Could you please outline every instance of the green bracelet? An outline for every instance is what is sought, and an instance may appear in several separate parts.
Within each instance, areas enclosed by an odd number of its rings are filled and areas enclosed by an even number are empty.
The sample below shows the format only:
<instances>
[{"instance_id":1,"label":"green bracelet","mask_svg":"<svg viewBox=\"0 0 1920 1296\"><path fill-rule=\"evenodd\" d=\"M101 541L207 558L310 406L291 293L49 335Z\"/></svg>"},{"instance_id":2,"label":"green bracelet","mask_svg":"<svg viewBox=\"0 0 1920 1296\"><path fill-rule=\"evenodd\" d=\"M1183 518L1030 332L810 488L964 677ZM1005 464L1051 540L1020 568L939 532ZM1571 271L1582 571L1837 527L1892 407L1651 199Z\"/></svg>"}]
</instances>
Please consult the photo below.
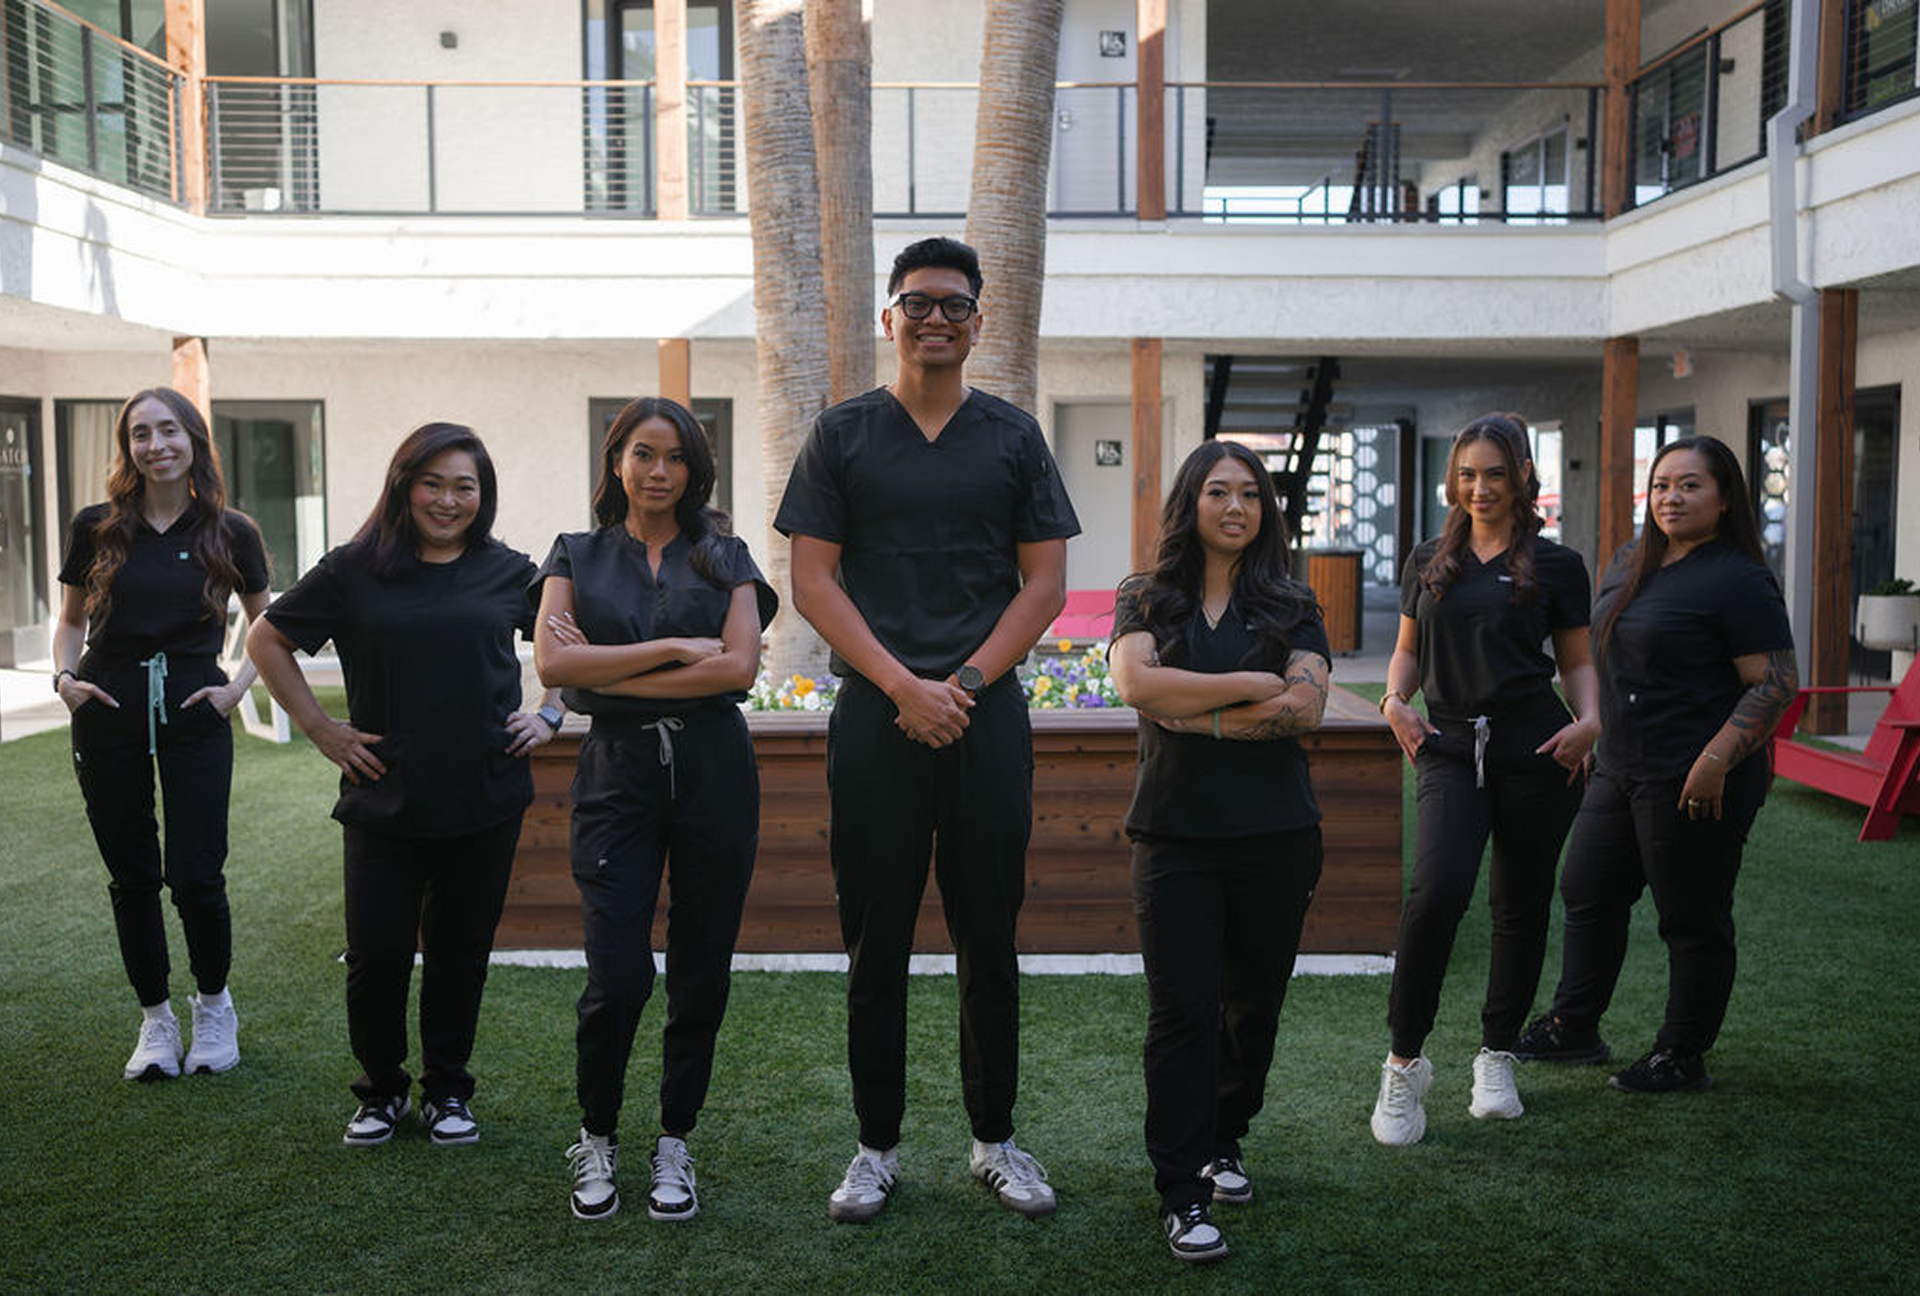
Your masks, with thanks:
<instances>
[{"instance_id":1,"label":"green bracelet","mask_svg":"<svg viewBox=\"0 0 1920 1296\"><path fill-rule=\"evenodd\" d=\"M1217 739L1222 739L1222 735L1220 723L1221 713L1221 709L1216 708L1212 713L1212 727L1213 737Z\"/></svg>"}]
</instances>

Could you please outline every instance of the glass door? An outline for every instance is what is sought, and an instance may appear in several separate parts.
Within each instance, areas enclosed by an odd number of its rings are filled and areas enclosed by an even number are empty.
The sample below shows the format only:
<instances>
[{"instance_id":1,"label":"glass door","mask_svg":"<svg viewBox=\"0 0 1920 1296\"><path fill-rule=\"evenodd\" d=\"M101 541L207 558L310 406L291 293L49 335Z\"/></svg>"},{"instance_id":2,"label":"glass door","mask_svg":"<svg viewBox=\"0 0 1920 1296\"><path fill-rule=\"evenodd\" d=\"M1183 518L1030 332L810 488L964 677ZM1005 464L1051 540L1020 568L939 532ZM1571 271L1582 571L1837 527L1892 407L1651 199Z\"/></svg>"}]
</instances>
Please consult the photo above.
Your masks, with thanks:
<instances>
[{"instance_id":1,"label":"glass door","mask_svg":"<svg viewBox=\"0 0 1920 1296\"><path fill-rule=\"evenodd\" d=\"M731 88L692 84L687 92L688 162L691 210L696 214L732 213L738 207L735 164L737 96ZM651 210L651 152L643 143L650 139L652 98L636 89L621 92L608 101L609 177L625 177L624 188L610 182L610 195L622 209ZM607 32L610 43L606 63L614 79L653 82L657 76L657 46L653 0L611 0ZM733 78L731 2L703 3L694 0L686 5L686 77L693 83L723 81Z\"/></svg>"},{"instance_id":2,"label":"glass door","mask_svg":"<svg viewBox=\"0 0 1920 1296\"><path fill-rule=\"evenodd\" d=\"M46 657L48 610L45 586L47 560L44 509L38 488L40 409L36 400L0 398L0 668Z\"/></svg>"}]
</instances>

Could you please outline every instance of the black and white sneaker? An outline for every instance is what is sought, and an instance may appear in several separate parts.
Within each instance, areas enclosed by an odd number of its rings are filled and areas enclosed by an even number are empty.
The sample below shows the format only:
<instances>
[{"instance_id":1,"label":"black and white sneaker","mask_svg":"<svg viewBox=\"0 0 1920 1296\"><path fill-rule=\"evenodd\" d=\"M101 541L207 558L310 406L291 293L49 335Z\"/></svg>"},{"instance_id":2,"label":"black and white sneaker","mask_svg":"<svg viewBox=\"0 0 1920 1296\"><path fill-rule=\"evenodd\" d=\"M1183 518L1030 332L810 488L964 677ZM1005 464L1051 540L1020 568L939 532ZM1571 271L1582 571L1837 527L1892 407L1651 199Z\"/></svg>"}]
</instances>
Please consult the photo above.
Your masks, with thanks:
<instances>
[{"instance_id":1,"label":"black and white sneaker","mask_svg":"<svg viewBox=\"0 0 1920 1296\"><path fill-rule=\"evenodd\" d=\"M421 1120L426 1128L431 1142L437 1145L459 1145L476 1143L479 1138L478 1125L466 1103L459 1097L449 1096L441 1099L425 1099L420 1110Z\"/></svg>"},{"instance_id":2,"label":"black and white sneaker","mask_svg":"<svg viewBox=\"0 0 1920 1296\"><path fill-rule=\"evenodd\" d=\"M660 1221L678 1221L693 1218L698 1210L693 1162L683 1139L662 1135L658 1140L651 1161L652 1178L647 1203L649 1218Z\"/></svg>"},{"instance_id":3,"label":"black and white sneaker","mask_svg":"<svg viewBox=\"0 0 1920 1296\"><path fill-rule=\"evenodd\" d=\"M391 1138L397 1125L411 1110L410 1100L405 1094L385 1099L362 1103L343 1134L343 1142L349 1146L368 1147L383 1144Z\"/></svg>"},{"instance_id":4,"label":"black and white sneaker","mask_svg":"<svg viewBox=\"0 0 1920 1296\"><path fill-rule=\"evenodd\" d=\"M608 1218L619 1212L619 1197L615 1180L619 1146L612 1135L594 1136L582 1127L578 1142L568 1148L567 1153L574 1179L570 1202L572 1214L577 1218L588 1220Z\"/></svg>"},{"instance_id":5,"label":"black and white sneaker","mask_svg":"<svg viewBox=\"0 0 1920 1296\"><path fill-rule=\"evenodd\" d=\"M1208 1204L1198 1200L1182 1208L1165 1210L1162 1217L1162 1225L1167 1243L1173 1255L1184 1262L1199 1263L1220 1259L1228 1253L1228 1247L1222 1234L1212 1221Z\"/></svg>"},{"instance_id":6,"label":"black and white sneaker","mask_svg":"<svg viewBox=\"0 0 1920 1296\"><path fill-rule=\"evenodd\" d=\"M1213 1201L1234 1204L1245 1204L1253 1199L1253 1184L1240 1159L1236 1157L1218 1157L1200 1170L1200 1178L1212 1185Z\"/></svg>"}]
</instances>

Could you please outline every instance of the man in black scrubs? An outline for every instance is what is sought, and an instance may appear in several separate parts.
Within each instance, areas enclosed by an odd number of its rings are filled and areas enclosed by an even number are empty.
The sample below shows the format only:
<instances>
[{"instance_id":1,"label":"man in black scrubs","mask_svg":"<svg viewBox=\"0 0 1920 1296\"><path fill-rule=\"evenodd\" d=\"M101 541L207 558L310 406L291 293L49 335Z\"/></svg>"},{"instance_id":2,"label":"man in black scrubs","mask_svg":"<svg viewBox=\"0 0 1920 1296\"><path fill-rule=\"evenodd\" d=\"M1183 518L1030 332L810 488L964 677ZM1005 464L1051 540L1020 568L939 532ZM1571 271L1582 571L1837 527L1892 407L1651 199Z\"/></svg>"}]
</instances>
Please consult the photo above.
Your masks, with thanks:
<instances>
[{"instance_id":1,"label":"man in black scrubs","mask_svg":"<svg viewBox=\"0 0 1920 1296\"><path fill-rule=\"evenodd\" d=\"M896 1152L905 1097L906 973L930 852L957 961L963 1091L974 1138L969 1169L1009 1207L1031 1217L1055 1209L1044 1170L1012 1141L1018 1062L1018 972L1014 942L1031 822L1031 739L1025 697L1013 671L1064 605L1065 540L1080 529L1037 423L1029 414L963 383L962 368L980 328L978 256L956 240L936 238L909 245L894 262L882 324L899 357L894 383L823 411L798 457L774 525L792 540L793 603L833 648L832 669L844 679L829 728L830 848L843 936L849 955L848 1052L861 1144L828 1208L837 1222L864 1222L882 1210L898 1176Z\"/></svg>"}]
</instances>

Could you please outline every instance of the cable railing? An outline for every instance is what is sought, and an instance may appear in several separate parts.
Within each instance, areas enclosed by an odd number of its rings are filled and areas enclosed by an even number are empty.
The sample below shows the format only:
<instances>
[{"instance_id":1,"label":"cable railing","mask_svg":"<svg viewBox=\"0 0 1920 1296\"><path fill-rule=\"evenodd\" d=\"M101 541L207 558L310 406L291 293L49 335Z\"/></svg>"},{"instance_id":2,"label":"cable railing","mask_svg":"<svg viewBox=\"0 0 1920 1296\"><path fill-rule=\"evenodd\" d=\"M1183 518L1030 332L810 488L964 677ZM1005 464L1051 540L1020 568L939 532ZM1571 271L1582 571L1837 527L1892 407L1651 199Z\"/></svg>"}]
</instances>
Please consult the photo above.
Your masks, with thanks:
<instances>
[{"instance_id":1,"label":"cable railing","mask_svg":"<svg viewBox=\"0 0 1920 1296\"><path fill-rule=\"evenodd\" d=\"M179 200L176 119L180 78L163 60L53 3L0 4L0 138L46 158L170 202Z\"/></svg>"},{"instance_id":2,"label":"cable railing","mask_svg":"<svg viewBox=\"0 0 1920 1296\"><path fill-rule=\"evenodd\" d=\"M1788 64L1788 26L1778 4L1761 0L1667 52L1640 70L1630 89L1633 199L1637 207L1765 156L1765 122L1785 101Z\"/></svg>"},{"instance_id":3,"label":"cable railing","mask_svg":"<svg viewBox=\"0 0 1920 1296\"><path fill-rule=\"evenodd\" d=\"M1846 83L1844 114L1849 119L1875 112L1920 95L1920 4L1914 0L1847 0L1845 17L1846 43L1845 47Z\"/></svg>"}]
</instances>

